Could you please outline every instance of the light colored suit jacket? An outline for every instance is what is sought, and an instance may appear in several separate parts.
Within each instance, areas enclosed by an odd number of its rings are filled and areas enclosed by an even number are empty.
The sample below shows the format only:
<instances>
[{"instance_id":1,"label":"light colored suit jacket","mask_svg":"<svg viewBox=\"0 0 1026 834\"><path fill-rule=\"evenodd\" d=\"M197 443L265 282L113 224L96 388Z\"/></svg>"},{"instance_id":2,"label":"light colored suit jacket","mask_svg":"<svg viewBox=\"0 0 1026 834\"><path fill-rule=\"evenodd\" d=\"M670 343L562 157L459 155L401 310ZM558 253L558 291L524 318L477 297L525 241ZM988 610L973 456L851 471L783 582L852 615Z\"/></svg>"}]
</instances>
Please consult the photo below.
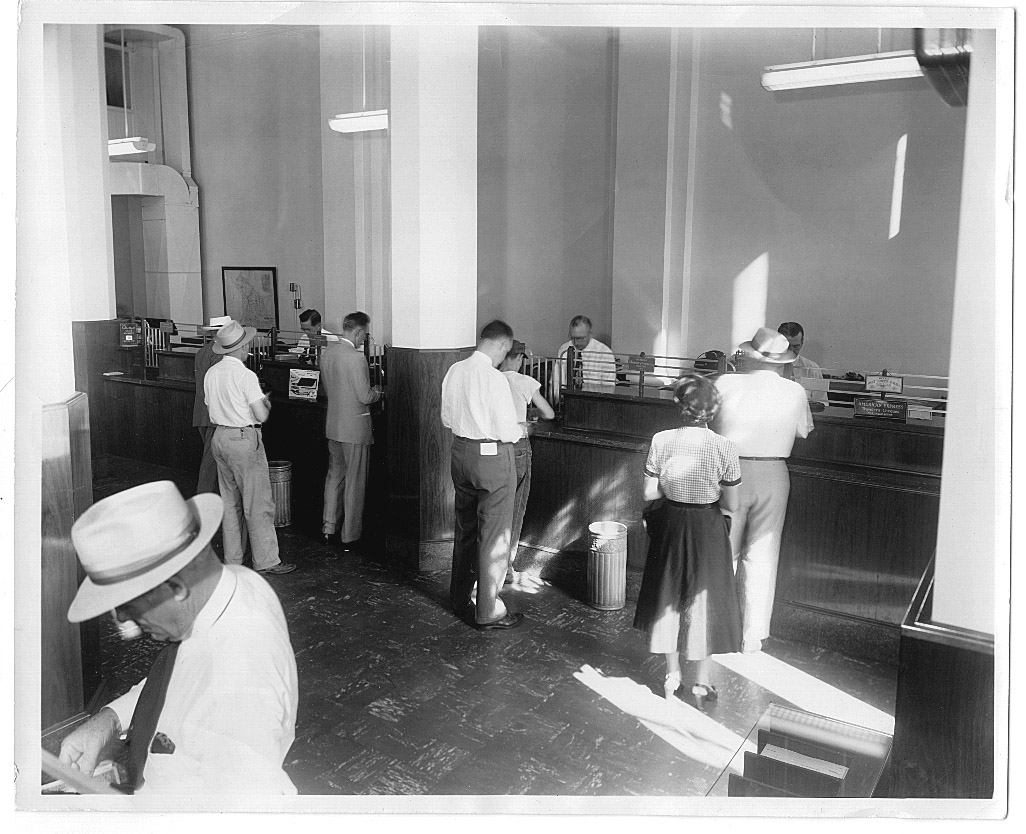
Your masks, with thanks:
<instances>
[{"instance_id":1,"label":"light colored suit jacket","mask_svg":"<svg viewBox=\"0 0 1026 834\"><path fill-rule=\"evenodd\" d=\"M328 406L325 432L327 439L366 446L372 444L372 429L369 405L379 399L381 394L371 388L369 380L369 368L364 354L356 349L350 341L341 338L336 342L328 343L322 350L320 362L320 383L328 398Z\"/></svg>"}]
</instances>

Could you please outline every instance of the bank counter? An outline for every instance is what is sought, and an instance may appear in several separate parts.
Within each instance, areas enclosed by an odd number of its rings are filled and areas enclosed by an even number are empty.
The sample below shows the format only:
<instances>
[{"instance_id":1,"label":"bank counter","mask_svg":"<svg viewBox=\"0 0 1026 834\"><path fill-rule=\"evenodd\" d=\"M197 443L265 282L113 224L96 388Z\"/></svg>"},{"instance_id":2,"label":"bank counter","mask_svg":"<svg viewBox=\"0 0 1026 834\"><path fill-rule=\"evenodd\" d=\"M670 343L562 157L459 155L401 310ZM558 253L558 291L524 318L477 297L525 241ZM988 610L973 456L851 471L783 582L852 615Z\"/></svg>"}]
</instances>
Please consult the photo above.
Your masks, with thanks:
<instances>
[{"instance_id":1,"label":"bank counter","mask_svg":"<svg viewBox=\"0 0 1026 834\"><path fill-rule=\"evenodd\" d=\"M942 414L905 423L854 416L852 407L829 405L812 415L815 427L807 439L796 440L789 463L791 486L778 573L773 633L891 661L895 661L900 622L934 551L938 518L944 423ZM642 397L634 386L585 386L580 390L562 392L562 420L537 423L533 435L532 487L521 542L541 550L586 553L588 523L598 520L618 520L628 525L628 566L642 569L649 544L641 521L643 470L652 434L681 425L669 390L646 390Z\"/></svg>"}]
</instances>

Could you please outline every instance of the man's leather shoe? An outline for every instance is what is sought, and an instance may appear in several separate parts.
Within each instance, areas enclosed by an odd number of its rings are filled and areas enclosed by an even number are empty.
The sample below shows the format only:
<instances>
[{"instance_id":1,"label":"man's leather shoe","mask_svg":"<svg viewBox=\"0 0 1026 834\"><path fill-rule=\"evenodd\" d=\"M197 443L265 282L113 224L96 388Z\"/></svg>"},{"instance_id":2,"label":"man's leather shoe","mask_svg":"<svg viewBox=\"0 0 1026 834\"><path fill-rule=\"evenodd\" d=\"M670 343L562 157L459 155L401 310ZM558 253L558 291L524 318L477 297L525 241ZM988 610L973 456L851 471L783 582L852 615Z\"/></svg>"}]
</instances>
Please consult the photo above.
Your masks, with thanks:
<instances>
[{"instance_id":1,"label":"man's leather shoe","mask_svg":"<svg viewBox=\"0 0 1026 834\"><path fill-rule=\"evenodd\" d=\"M506 615L501 619L489 622L481 623L475 623L475 627L479 630L506 630L515 628L522 624L525 616L521 613L513 613L507 611Z\"/></svg>"},{"instance_id":2,"label":"man's leather shoe","mask_svg":"<svg viewBox=\"0 0 1026 834\"><path fill-rule=\"evenodd\" d=\"M281 575L290 573L296 569L296 565L292 563L280 563L269 568L258 570L257 572L262 575Z\"/></svg>"}]
</instances>

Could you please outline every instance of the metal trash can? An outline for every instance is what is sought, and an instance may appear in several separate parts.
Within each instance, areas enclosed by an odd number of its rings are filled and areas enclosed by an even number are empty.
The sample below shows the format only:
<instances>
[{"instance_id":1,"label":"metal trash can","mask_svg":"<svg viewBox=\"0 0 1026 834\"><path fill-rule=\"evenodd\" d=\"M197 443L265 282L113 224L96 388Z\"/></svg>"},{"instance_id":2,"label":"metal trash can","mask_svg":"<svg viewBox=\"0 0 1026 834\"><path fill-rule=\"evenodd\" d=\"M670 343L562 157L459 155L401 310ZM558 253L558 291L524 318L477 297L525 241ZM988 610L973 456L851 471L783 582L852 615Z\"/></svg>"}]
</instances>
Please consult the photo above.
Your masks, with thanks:
<instances>
[{"instance_id":1,"label":"metal trash can","mask_svg":"<svg viewBox=\"0 0 1026 834\"><path fill-rule=\"evenodd\" d=\"M268 465L272 496L275 504L274 527L288 527L291 523L292 477L292 463L288 461L269 461Z\"/></svg>"},{"instance_id":2,"label":"metal trash can","mask_svg":"<svg viewBox=\"0 0 1026 834\"><path fill-rule=\"evenodd\" d=\"M596 609L605 610L618 610L624 608L626 599L627 526L619 522L611 521L601 521L589 524L590 543L587 570L588 596L588 604Z\"/></svg>"}]
</instances>

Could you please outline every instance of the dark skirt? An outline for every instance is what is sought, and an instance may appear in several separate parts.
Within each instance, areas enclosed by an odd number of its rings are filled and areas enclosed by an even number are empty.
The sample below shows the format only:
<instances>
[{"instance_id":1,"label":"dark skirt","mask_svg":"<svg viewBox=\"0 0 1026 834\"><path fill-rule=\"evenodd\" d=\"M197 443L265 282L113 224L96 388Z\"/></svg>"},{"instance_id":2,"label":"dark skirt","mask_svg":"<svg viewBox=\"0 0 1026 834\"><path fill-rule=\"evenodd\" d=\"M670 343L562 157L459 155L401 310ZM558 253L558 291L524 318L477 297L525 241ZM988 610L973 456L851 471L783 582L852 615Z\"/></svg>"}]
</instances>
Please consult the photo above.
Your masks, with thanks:
<instances>
[{"instance_id":1,"label":"dark skirt","mask_svg":"<svg viewBox=\"0 0 1026 834\"><path fill-rule=\"evenodd\" d=\"M700 660L712 654L740 651L742 642L741 616L736 594L727 522L716 505L682 505L668 501L646 515L650 543L633 626L648 633L649 651L656 653L680 652L686 660Z\"/></svg>"}]
</instances>

